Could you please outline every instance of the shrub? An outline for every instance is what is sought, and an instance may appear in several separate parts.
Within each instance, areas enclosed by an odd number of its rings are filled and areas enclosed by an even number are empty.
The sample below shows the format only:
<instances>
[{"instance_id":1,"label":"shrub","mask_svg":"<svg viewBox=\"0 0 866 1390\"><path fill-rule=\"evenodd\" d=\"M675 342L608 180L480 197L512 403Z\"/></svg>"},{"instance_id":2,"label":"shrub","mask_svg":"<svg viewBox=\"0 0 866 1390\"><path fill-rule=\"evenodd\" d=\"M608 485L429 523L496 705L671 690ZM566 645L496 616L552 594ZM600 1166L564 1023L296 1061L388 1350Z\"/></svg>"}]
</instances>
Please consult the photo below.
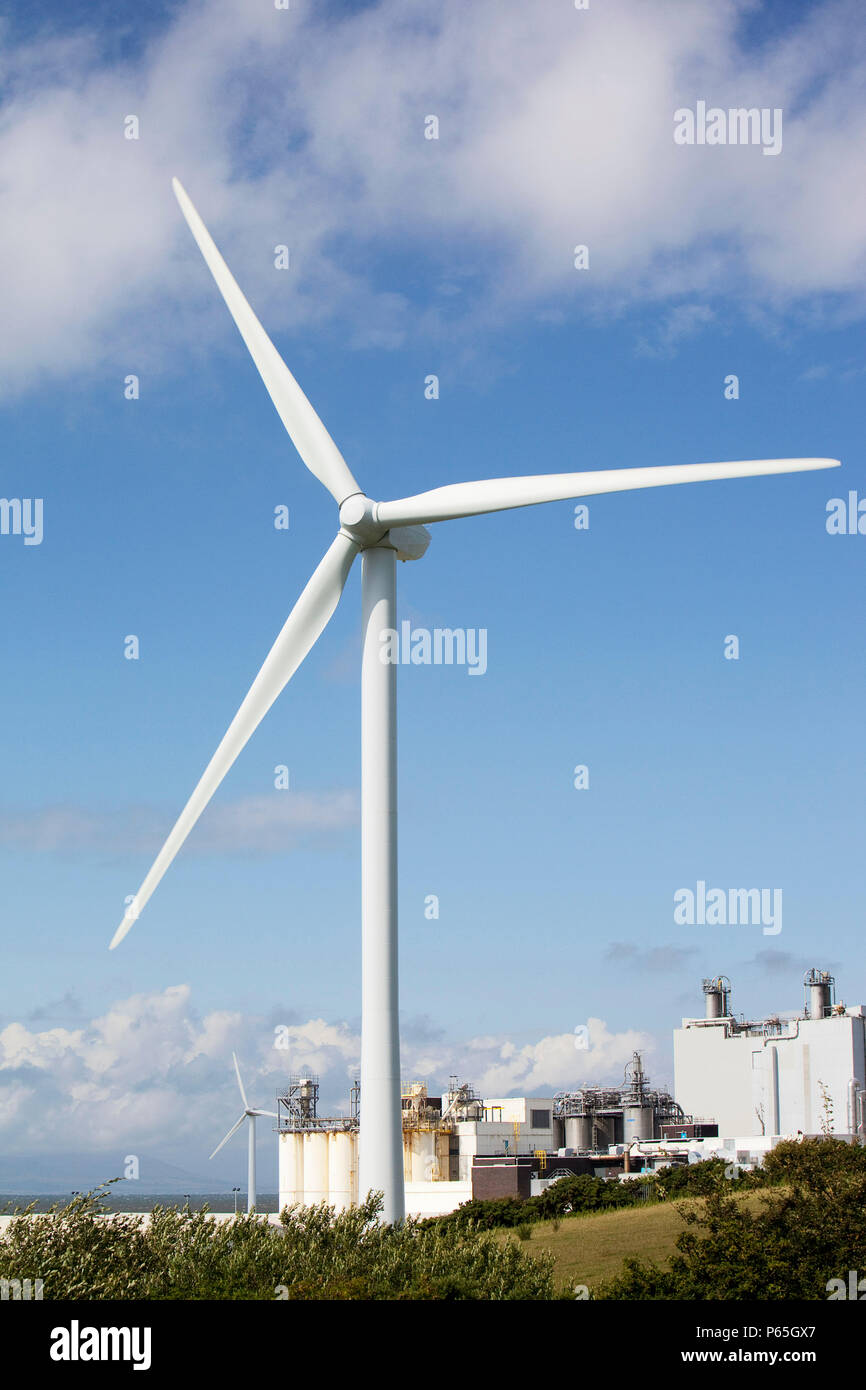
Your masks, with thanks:
<instances>
[{"instance_id":1,"label":"shrub","mask_svg":"<svg viewBox=\"0 0 866 1390\"><path fill-rule=\"evenodd\" d=\"M858 1175L866 1175L866 1148L833 1138L817 1138L801 1141L783 1141L766 1155L762 1168L765 1183L803 1185L815 1189L824 1184L832 1185Z\"/></svg>"},{"instance_id":2,"label":"shrub","mask_svg":"<svg viewBox=\"0 0 866 1390\"><path fill-rule=\"evenodd\" d=\"M546 1256L532 1258L510 1243L503 1246L493 1235L470 1228L438 1227L412 1219L395 1227L380 1223L381 1196L339 1214L324 1205L285 1210L278 1226L247 1213L219 1223L205 1213L157 1207L146 1226L141 1217L103 1214L98 1193L80 1196L46 1216L18 1215L0 1241L0 1278L43 1279L43 1299L269 1300L279 1296L291 1301L316 1299L415 1300L439 1299L534 1300L552 1297L552 1260Z\"/></svg>"},{"instance_id":3,"label":"shrub","mask_svg":"<svg viewBox=\"0 0 866 1390\"><path fill-rule=\"evenodd\" d=\"M672 1165L662 1169L655 1174L655 1185L659 1196L663 1198L707 1195L713 1191L722 1189L739 1190L764 1185L764 1176L761 1169L729 1177L730 1163L722 1158L708 1158L696 1163Z\"/></svg>"},{"instance_id":4,"label":"shrub","mask_svg":"<svg viewBox=\"0 0 866 1390\"><path fill-rule=\"evenodd\" d=\"M637 1260L626 1260L623 1273L605 1285L595 1296L606 1299L689 1300L815 1300L828 1298L828 1282L862 1268L866 1237L866 1161L841 1141L820 1140L801 1144L779 1145L770 1171L777 1183L786 1182L785 1190L770 1188L763 1193L757 1210L730 1196L731 1182L718 1183L695 1209L681 1212L687 1228L677 1239L677 1251L668 1268Z\"/></svg>"}]
</instances>

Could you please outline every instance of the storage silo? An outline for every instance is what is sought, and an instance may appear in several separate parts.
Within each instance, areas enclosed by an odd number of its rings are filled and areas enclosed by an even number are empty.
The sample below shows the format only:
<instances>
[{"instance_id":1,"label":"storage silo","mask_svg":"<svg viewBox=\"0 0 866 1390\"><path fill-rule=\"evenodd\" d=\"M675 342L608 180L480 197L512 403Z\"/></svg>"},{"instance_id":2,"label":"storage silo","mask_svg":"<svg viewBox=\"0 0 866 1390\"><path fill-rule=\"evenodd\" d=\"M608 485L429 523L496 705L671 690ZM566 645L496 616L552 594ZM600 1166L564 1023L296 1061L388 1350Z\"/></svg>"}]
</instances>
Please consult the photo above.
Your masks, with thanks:
<instances>
[{"instance_id":1,"label":"storage silo","mask_svg":"<svg viewBox=\"0 0 866 1390\"><path fill-rule=\"evenodd\" d=\"M303 1149L304 1199L306 1206L329 1201L329 1136L327 1131L310 1131L302 1135Z\"/></svg>"},{"instance_id":2,"label":"storage silo","mask_svg":"<svg viewBox=\"0 0 866 1390\"><path fill-rule=\"evenodd\" d=\"M831 1014L832 1008L832 993L835 982L834 977L827 973L813 968L807 972L804 978L804 985L807 991L808 1009L809 1018L813 1020L825 1018Z\"/></svg>"},{"instance_id":3,"label":"storage silo","mask_svg":"<svg viewBox=\"0 0 866 1390\"><path fill-rule=\"evenodd\" d=\"M403 1132L404 1178L406 1182L418 1183L431 1181L438 1177L437 1134L434 1129L416 1128L406 1127Z\"/></svg>"},{"instance_id":4,"label":"storage silo","mask_svg":"<svg viewBox=\"0 0 866 1390\"><path fill-rule=\"evenodd\" d=\"M576 1152L592 1150L592 1132L593 1128L591 1116L567 1116L564 1123L565 1127L565 1147L574 1149Z\"/></svg>"},{"instance_id":5,"label":"storage silo","mask_svg":"<svg viewBox=\"0 0 866 1390\"><path fill-rule=\"evenodd\" d=\"M724 975L710 979L703 979L702 986L705 997L705 1019L717 1019L729 1016L731 987L729 979Z\"/></svg>"},{"instance_id":6,"label":"storage silo","mask_svg":"<svg viewBox=\"0 0 866 1390\"><path fill-rule=\"evenodd\" d=\"M337 1211L341 1211L352 1205L354 1200L353 1183L355 1169L354 1152L354 1135L351 1131L338 1130L327 1133L328 1147L328 1202Z\"/></svg>"},{"instance_id":7,"label":"storage silo","mask_svg":"<svg viewBox=\"0 0 866 1390\"><path fill-rule=\"evenodd\" d=\"M303 1135L299 1132L291 1131L280 1134L280 1142L284 1163L284 1182L281 1186L281 1206L304 1202L304 1168Z\"/></svg>"},{"instance_id":8,"label":"storage silo","mask_svg":"<svg viewBox=\"0 0 866 1390\"><path fill-rule=\"evenodd\" d=\"M626 1103L623 1108L623 1142L627 1144L634 1140L651 1140L654 1136L654 1118L652 1105L639 1105Z\"/></svg>"},{"instance_id":9,"label":"storage silo","mask_svg":"<svg viewBox=\"0 0 866 1390\"><path fill-rule=\"evenodd\" d=\"M594 1112L593 1123L595 1134L595 1143L591 1146L603 1151L619 1141L622 1135L617 1132L621 1127L621 1117L611 1113Z\"/></svg>"}]
</instances>

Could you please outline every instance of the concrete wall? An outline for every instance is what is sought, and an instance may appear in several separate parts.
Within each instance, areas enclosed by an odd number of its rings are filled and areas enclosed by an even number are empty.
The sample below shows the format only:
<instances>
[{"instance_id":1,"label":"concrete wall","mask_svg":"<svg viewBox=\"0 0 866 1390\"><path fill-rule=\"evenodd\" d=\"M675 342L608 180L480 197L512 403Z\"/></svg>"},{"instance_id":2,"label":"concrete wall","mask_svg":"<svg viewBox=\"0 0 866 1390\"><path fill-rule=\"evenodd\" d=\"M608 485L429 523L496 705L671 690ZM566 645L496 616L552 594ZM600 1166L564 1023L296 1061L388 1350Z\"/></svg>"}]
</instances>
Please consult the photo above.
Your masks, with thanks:
<instances>
[{"instance_id":1,"label":"concrete wall","mask_svg":"<svg viewBox=\"0 0 866 1390\"><path fill-rule=\"evenodd\" d=\"M407 1215L413 1215L425 1217L447 1214L472 1198L472 1183L442 1181L434 1183L423 1183L406 1182L405 1187Z\"/></svg>"}]
</instances>

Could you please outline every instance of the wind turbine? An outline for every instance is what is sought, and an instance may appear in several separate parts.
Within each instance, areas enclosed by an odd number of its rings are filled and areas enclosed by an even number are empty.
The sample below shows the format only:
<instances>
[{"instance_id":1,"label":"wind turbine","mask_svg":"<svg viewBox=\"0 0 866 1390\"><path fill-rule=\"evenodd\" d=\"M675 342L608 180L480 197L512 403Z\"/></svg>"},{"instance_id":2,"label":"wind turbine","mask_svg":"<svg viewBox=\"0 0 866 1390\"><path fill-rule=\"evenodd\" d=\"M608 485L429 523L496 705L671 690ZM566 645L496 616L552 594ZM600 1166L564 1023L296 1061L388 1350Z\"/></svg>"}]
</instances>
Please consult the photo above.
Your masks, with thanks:
<instances>
[{"instance_id":1,"label":"wind turbine","mask_svg":"<svg viewBox=\"0 0 866 1390\"><path fill-rule=\"evenodd\" d=\"M255 1122L257 1116L278 1118L277 1113L251 1108L249 1105L242 1081L237 1057L233 1051L232 1055L236 1074L244 1109L240 1117L210 1156L212 1160L243 1124L245 1119L249 1121L248 1138L248 1188L247 1211L252 1213L256 1202L256 1162L255 1139Z\"/></svg>"},{"instance_id":2,"label":"wind turbine","mask_svg":"<svg viewBox=\"0 0 866 1390\"><path fill-rule=\"evenodd\" d=\"M339 531L296 603L226 733L133 900L111 942L112 949L125 937L238 755L325 628L335 610L355 557L362 553L362 968L362 1034L359 1196L378 1189L384 1193L383 1219L392 1223L404 1218L404 1201L398 1019L397 920L396 666L382 661L382 633L396 629L396 560L419 560L430 542L426 524L577 497L681 483L839 467L838 460L807 458L675 465L493 479L452 484L396 501L376 502L364 493L326 429L252 311L183 187L175 178L173 188L183 214L288 433L304 463L331 494L339 509Z\"/></svg>"}]
</instances>

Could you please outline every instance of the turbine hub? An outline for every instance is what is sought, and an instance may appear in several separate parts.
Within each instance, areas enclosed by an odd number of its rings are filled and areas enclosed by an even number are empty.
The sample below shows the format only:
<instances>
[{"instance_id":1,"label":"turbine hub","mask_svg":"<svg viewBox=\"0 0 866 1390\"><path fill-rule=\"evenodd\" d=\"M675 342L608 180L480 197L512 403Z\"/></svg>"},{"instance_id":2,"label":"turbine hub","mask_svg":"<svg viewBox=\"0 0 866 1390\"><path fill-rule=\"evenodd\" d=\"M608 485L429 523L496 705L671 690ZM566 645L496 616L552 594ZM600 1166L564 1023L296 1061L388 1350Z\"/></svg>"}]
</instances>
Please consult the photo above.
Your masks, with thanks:
<instances>
[{"instance_id":1,"label":"turbine hub","mask_svg":"<svg viewBox=\"0 0 866 1390\"><path fill-rule=\"evenodd\" d=\"M345 499L340 507L341 530L364 549L382 545L395 549L399 559L406 561L421 558L428 548L431 533L422 525L386 528L376 518L378 504L362 493L356 493Z\"/></svg>"},{"instance_id":2,"label":"turbine hub","mask_svg":"<svg viewBox=\"0 0 866 1390\"><path fill-rule=\"evenodd\" d=\"M376 521L376 503L362 493L356 493L344 500L340 507L340 517L341 529L363 548L378 544L387 533L387 528Z\"/></svg>"}]
</instances>

